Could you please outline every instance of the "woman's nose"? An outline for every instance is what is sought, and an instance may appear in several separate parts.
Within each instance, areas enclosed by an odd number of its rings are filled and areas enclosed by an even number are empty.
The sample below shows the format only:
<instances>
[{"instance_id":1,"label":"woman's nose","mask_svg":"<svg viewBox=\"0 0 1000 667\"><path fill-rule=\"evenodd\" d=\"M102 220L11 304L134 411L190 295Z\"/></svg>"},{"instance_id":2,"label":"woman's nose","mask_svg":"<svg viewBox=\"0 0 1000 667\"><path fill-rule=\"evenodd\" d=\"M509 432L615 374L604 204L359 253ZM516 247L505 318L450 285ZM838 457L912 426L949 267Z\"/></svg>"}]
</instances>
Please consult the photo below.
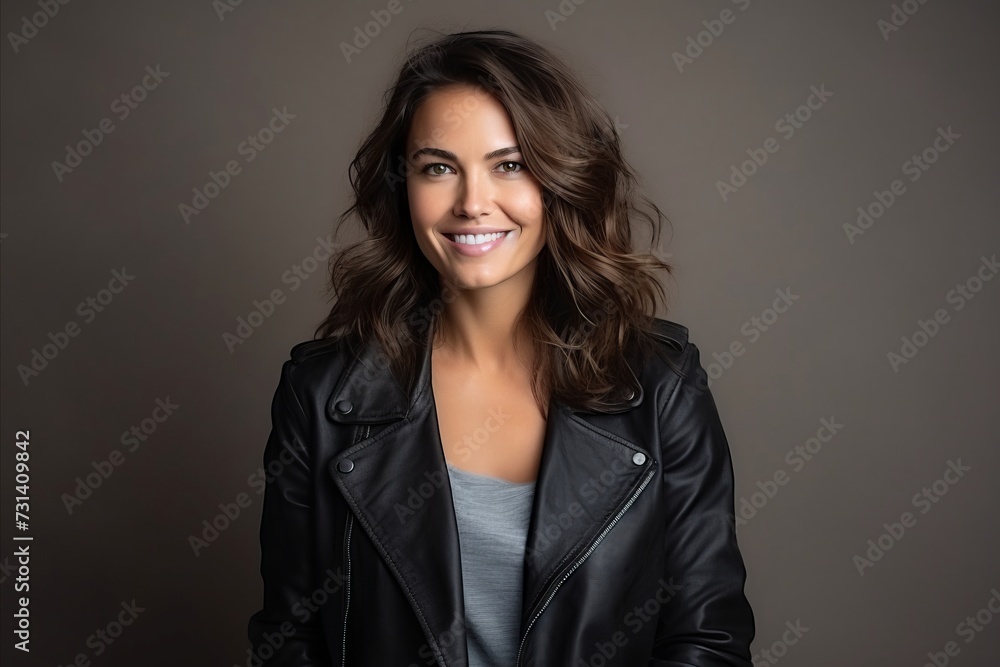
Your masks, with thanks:
<instances>
[{"instance_id":1,"label":"woman's nose","mask_svg":"<svg viewBox=\"0 0 1000 667\"><path fill-rule=\"evenodd\" d=\"M493 208L493 191L489 177L478 174L466 174L463 178L457 194L454 213L457 217L474 218L491 213Z\"/></svg>"}]
</instances>

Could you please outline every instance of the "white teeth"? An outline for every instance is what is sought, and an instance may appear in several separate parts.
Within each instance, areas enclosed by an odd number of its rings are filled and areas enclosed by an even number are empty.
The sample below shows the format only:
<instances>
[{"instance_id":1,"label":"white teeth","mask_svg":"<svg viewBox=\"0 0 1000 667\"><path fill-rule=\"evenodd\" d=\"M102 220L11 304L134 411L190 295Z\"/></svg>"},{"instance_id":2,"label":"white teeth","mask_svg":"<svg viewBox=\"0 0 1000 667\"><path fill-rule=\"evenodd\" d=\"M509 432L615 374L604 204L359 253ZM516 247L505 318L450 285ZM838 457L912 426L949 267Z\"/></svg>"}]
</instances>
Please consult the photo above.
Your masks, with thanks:
<instances>
[{"instance_id":1,"label":"white teeth","mask_svg":"<svg viewBox=\"0 0 1000 667\"><path fill-rule=\"evenodd\" d=\"M496 240L503 236L507 232L498 232L497 233L470 235L460 235L448 234L449 238L461 244L474 245L478 245Z\"/></svg>"}]
</instances>

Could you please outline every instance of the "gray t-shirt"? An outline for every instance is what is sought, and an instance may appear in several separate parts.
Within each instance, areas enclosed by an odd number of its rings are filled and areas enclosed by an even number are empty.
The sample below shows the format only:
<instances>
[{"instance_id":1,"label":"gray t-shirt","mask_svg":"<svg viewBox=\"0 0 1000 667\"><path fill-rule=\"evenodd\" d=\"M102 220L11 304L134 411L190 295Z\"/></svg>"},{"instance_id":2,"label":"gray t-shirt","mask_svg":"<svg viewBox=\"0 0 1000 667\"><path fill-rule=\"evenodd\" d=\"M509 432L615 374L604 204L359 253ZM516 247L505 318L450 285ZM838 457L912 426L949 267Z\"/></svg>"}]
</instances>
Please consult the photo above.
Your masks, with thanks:
<instances>
[{"instance_id":1,"label":"gray t-shirt","mask_svg":"<svg viewBox=\"0 0 1000 667\"><path fill-rule=\"evenodd\" d=\"M534 496L535 482L517 483L498 478L468 472L448 465L460 542L469 667L508 667L514 664L519 646L520 614L522 598L522 577L526 538Z\"/></svg>"}]
</instances>

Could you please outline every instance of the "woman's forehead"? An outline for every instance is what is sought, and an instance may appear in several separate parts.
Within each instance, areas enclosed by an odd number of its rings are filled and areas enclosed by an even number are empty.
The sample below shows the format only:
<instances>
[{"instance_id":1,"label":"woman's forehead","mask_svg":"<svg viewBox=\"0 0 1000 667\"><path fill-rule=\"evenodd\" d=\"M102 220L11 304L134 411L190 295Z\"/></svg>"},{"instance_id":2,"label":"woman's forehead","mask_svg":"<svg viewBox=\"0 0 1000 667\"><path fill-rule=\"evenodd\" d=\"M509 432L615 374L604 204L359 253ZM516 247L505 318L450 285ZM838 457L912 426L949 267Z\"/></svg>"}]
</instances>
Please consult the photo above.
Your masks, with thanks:
<instances>
[{"instance_id":1,"label":"woman's forehead","mask_svg":"<svg viewBox=\"0 0 1000 667\"><path fill-rule=\"evenodd\" d=\"M455 85L437 89L428 94L414 112L407 139L408 153L427 147L435 147L455 152L472 152L467 157L485 157L487 152L517 144L515 130L506 109L501 102L481 88Z\"/></svg>"}]
</instances>

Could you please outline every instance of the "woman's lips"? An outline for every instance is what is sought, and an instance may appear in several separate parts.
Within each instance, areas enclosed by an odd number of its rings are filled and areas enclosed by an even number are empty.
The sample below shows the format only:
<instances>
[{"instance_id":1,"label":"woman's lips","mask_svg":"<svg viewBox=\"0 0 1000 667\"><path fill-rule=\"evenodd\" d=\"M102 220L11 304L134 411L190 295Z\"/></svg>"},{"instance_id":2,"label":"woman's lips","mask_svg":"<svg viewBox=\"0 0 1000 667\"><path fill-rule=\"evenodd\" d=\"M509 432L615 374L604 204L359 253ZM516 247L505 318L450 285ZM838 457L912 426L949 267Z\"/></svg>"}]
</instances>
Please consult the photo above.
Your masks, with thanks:
<instances>
[{"instance_id":1,"label":"woman's lips","mask_svg":"<svg viewBox=\"0 0 1000 667\"><path fill-rule=\"evenodd\" d=\"M495 240L473 245L473 244L460 243L454 240L451 235L442 234L451 248L460 254L473 257L481 256L500 246L507 238L511 236L511 232L507 231Z\"/></svg>"}]
</instances>

